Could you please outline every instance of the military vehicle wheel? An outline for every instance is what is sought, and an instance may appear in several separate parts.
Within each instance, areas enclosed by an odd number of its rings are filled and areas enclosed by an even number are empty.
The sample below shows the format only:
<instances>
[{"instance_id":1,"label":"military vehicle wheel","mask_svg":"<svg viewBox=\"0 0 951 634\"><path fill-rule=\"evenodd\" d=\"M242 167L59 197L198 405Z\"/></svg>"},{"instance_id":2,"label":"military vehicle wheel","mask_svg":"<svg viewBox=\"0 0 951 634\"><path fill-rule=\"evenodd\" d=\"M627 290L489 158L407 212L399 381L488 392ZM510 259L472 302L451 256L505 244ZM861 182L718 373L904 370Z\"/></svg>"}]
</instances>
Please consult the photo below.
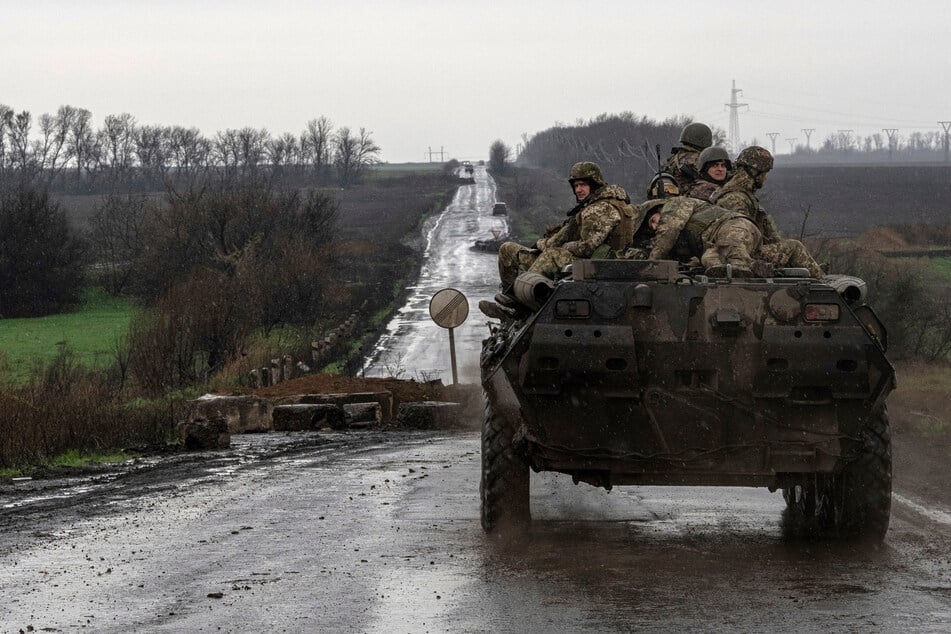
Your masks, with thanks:
<instances>
[{"instance_id":1,"label":"military vehicle wheel","mask_svg":"<svg viewBox=\"0 0 951 634\"><path fill-rule=\"evenodd\" d=\"M527 528L531 520L529 497L529 465L513 446L514 428L495 412L487 397L482 432L482 467L480 488L481 502L481 523L484 530L489 533L505 530L519 530Z\"/></svg>"},{"instance_id":2,"label":"military vehicle wheel","mask_svg":"<svg viewBox=\"0 0 951 634\"><path fill-rule=\"evenodd\" d=\"M839 472L819 475L784 489L783 494L790 512L797 522L801 522L807 533L820 538L834 537L880 541L884 539L889 523L891 492L891 452L890 433L887 413L884 409L873 417L863 431L860 453Z\"/></svg>"},{"instance_id":3,"label":"military vehicle wheel","mask_svg":"<svg viewBox=\"0 0 951 634\"><path fill-rule=\"evenodd\" d=\"M814 482L804 483L806 482L783 489L783 496L790 511L799 518L812 518L815 514L815 503L816 499Z\"/></svg>"},{"instance_id":4,"label":"military vehicle wheel","mask_svg":"<svg viewBox=\"0 0 951 634\"><path fill-rule=\"evenodd\" d=\"M841 508L841 513L836 513L836 523L839 534L844 537L866 539L880 541L884 539L889 523L892 481L892 464L890 430L887 413L884 408L872 417L862 434L862 446L860 455L846 466L836 479L835 498Z\"/></svg>"}]
</instances>

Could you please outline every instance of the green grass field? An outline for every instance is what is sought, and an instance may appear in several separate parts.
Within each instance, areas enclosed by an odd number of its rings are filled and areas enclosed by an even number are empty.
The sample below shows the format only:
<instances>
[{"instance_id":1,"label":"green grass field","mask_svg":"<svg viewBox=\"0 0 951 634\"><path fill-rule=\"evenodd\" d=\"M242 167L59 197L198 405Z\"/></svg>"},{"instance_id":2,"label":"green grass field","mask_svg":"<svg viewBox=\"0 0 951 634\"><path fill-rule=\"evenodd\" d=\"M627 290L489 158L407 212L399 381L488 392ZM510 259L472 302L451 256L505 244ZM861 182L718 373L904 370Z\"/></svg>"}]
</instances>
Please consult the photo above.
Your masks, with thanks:
<instances>
[{"instance_id":1,"label":"green grass field","mask_svg":"<svg viewBox=\"0 0 951 634\"><path fill-rule=\"evenodd\" d=\"M936 258L930 259L931 266L941 274L951 283L951 257L942 257L940 258Z\"/></svg>"},{"instance_id":2,"label":"green grass field","mask_svg":"<svg viewBox=\"0 0 951 634\"><path fill-rule=\"evenodd\" d=\"M79 356L81 363L90 367L105 367L113 360L117 344L124 337L135 309L127 300L114 298L98 290L91 290L86 293L84 304L74 312L35 318L0 319L0 370L6 377L18 382L26 379L36 362L46 362L56 357L61 347L66 345Z\"/></svg>"}]
</instances>

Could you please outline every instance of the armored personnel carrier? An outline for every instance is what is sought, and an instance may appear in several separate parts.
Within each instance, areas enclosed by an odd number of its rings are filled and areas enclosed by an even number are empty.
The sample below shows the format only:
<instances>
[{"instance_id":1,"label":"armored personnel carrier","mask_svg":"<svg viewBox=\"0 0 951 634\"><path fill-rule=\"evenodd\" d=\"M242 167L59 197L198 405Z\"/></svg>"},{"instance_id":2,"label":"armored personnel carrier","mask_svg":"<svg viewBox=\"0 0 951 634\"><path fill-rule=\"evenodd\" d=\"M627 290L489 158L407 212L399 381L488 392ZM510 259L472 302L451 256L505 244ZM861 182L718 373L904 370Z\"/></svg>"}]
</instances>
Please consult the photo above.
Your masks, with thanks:
<instances>
[{"instance_id":1,"label":"armored personnel carrier","mask_svg":"<svg viewBox=\"0 0 951 634\"><path fill-rule=\"evenodd\" d=\"M580 260L565 278L555 281L526 272L516 280L515 295L530 308L491 326L480 357L486 405L482 434L481 522L487 532L527 527L531 519L529 496L530 470L561 472L580 482L608 489L621 485L711 485L764 487L784 494L788 515L816 536L882 540L889 524L891 488L891 450L886 398L895 385L894 369L886 357L887 331L866 302L865 282L844 275L811 280L803 269L779 269L773 278L714 278L685 271L671 261Z\"/></svg>"}]
</instances>

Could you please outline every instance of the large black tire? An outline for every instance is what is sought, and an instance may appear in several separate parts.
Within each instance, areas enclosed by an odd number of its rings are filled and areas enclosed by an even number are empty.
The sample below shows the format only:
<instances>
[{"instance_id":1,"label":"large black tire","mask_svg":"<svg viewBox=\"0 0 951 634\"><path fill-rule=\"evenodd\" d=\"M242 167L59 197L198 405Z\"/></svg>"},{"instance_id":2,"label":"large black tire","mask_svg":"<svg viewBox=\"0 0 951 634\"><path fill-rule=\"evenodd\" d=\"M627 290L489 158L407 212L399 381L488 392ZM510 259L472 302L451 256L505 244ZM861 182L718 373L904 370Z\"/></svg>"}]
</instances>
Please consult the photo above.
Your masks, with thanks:
<instances>
[{"instance_id":1,"label":"large black tire","mask_svg":"<svg viewBox=\"0 0 951 634\"><path fill-rule=\"evenodd\" d=\"M514 447L514 426L496 414L490 400L486 397L482 435L482 466L480 487L481 503L481 525L487 533L506 531L524 531L531 523L529 486L530 478L529 466L525 459Z\"/></svg>"},{"instance_id":2,"label":"large black tire","mask_svg":"<svg viewBox=\"0 0 951 634\"><path fill-rule=\"evenodd\" d=\"M892 460L890 430L887 413L884 408L872 417L862 434L862 446L858 457L847 465L837 479L837 504L841 509L841 513L836 513L836 527L840 535L844 537L883 541L888 528L890 515L892 480Z\"/></svg>"},{"instance_id":3,"label":"large black tire","mask_svg":"<svg viewBox=\"0 0 951 634\"><path fill-rule=\"evenodd\" d=\"M799 483L784 489L790 519L809 536L824 538L840 538L881 542L886 535L890 514L892 470L890 429L887 412L883 409L872 416L862 432L860 446L849 462L835 473L807 476Z\"/></svg>"}]
</instances>

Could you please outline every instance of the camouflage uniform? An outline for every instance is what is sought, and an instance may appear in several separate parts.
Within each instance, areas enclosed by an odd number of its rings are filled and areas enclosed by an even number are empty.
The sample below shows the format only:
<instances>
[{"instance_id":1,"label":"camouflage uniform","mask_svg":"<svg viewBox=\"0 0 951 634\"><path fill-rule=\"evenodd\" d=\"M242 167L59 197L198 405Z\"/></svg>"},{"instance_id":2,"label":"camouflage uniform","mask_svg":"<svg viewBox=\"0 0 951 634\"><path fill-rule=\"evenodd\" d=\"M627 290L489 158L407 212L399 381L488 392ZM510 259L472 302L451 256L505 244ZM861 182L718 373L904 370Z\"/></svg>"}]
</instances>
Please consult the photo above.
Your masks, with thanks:
<instances>
[{"instance_id":1,"label":"camouflage uniform","mask_svg":"<svg viewBox=\"0 0 951 634\"><path fill-rule=\"evenodd\" d=\"M538 257L540 250L530 248L515 242L506 242L500 245L498 256L498 264L500 280L503 288L511 287L519 272L527 270Z\"/></svg>"},{"instance_id":2,"label":"camouflage uniform","mask_svg":"<svg viewBox=\"0 0 951 634\"><path fill-rule=\"evenodd\" d=\"M701 123L690 123L683 128L679 140L680 146L672 149L672 154L662 166L661 171L671 173L677 181L680 191L685 193L691 183L699 177L699 156L701 151L712 145L712 132L709 127Z\"/></svg>"},{"instance_id":3,"label":"camouflage uniform","mask_svg":"<svg viewBox=\"0 0 951 634\"><path fill-rule=\"evenodd\" d=\"M819 278L826 274L821 267L809 253L804 245L799 240L791 239L783 239L775 243L763 244L759 250L759 257L780 267L794 267L807 269L812 277Z\"/></svg>"},{"instance_id":4,"label":"camouflage uniform","mask_svg":"<svg viewBox=\"0 0 951 634\"><path fill-rule=\"evenodd\" d=\"M527 270L551 277L576 258L603 258L616 257L629 246L633 232L633 221L635 212L624 189L617 185L606 185L595 190L573 210L559 231L550 237L539 240L537 246L542 252Z\"/></svg>"},{"instance_id":5,"label":"camouflage uniform","mask_svg":"<svg viewBox=\"0 0 951 634\"><path fill-rule=\"evenodd\" d=\"M762 207L754 194L755 188L753 176L740 168L712 197L711 202L721 207L735 211L742 212L752 219L760 230L763 236L764 243L778 242L781 238L773 220Z\"/></svg>"},{"instance_id":6,"label":"camouflage uniform","mask_svg":"<svg viewBox=\"0 0 951 634\"><path fill-rule=\"evenodd\" d=\"M726 210L699 199L684 197L678 197L667 202L664 206L649 259L666 259L673 253L676 259L683 261L696 257L705 268L729 264L738 272L751 271L754 265L754 253L760 247L762 236L753 222L742 213Z\"/></svg>"},{"instance_id":7,"label":"camouflage uniform","mask_svg":"<svg viewBox=\"0 0 951 634\"><path fill-rule=\"evenodd\" d=\"M713 197L725 183L727 175L732 168L732 163L726 150L718 146L710 146L701 151L698 158L699 174L698 179L690 185L689 189L685 192L687 196L711 202ZM710 171L718 162L722 162L725 169L723 179L716 180Z\"/></svg>"},{"instance_id":8,"label":"camouflage uniform","mask_svg":"<svg viewBox=\"0 0 951 634\"><path fill-rule=\"evenodd\" d=\"M635 213L633 225L636 229L633 234L630 247L617 256L622 259L632 259L643 260L648 259L654 245L655 231L649 227L649 219L655 212L660 211L668 199L652 199L634 206Z\"/></svg>"},{"instance_id":9,"label":"camouflage uniform","mask_svg":"<svg viewBox=\"0 0 951 634\"><path fill-rule=\"evenodd\" d=\"M704 180L701 178L690 185L686 195L692 198L703 200L708 202L712 202L712 198L720 189L720 185L710 181Z\"/></svg>"},{"instance_id":10,"label":"camouflage uniform","mask_svg":"<svg viewBox=\"0 0 951 634\"><path fill-rule=\"evenodd\" d=\"M825 273L799 240L783 239L771 216L763 209L754 193L756 186L755 177L744 169L739 169L713 197L712 202L719 206L744 213L753 220L761 232L763 240L757 256L778 266L806 268L813 277L821 277ZM741 164L738 157L737 164Z\"/></svg>"},{"instance_id":11,"label":"camouflage uniform","mask_svg":"<svg viewBox=\"0 0 951 634\"><path fill-rule=\"evenodd\" d=\"M700 150L687 147L677 147L672 149L672 153L663 164L661 171L671 173L676 180L680 191L686 191L689 187L699 176L699 167L697 164L700 152Z\"/></svg>"},{"instance_id":12,"label":"camouflage uniform","mask_svg":"<svg viewBox=\"0 0 951 634\"><path fill-rule=\"evenodd\" d=\"M592 189L590 194L570 212L568 217L557 230L551 229L536 244L536 249L531 249L516 243L504 243L499 250L499 273L503 288L511 286L519 273L526 270L552 277L575 259L582 258L602 258L617 257L629 246L633 232L633 221L635 212L624 189L617 185L604 185L598 169L595 185L601 185Z\"/></svg>"}]
</instances>

